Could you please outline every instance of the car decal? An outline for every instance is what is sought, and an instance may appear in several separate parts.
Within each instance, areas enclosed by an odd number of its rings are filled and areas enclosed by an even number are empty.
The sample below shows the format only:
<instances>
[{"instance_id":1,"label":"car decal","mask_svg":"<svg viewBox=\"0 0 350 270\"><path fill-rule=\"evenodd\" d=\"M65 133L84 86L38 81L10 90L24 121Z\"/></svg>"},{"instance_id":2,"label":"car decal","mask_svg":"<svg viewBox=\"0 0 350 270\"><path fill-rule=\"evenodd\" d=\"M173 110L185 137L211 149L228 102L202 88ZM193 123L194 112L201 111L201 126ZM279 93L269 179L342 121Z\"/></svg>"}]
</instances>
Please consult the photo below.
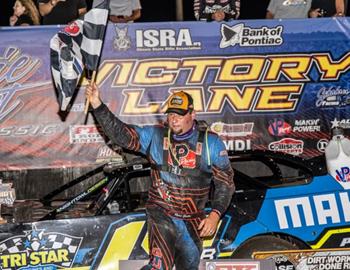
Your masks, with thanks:
<instances>
[{"instance_id":1,"label":"car decal","mask_svg":"<svg viewBox=\"0 0 350 270\"><path fill-rule=\"evenodd\" d=\"M76 255L84 237L77 237L57 232L47 232L43 230L34 229L26 231L22 235L18 235L8 238L0 243L0 247L1 253L0 257L1 269L22 269L22 270L35 268L40 269L43 267L47 267L47 269L55 269L58 267L68 268L72 266Z\"/></svg>"},{"instance_id":2,"label":"car decal","mask_svg":"<svg viewBox=\"0 0 350 270\"><path fill-rule=\"evenodd\" d=\"M295 237L309 243L312 248L321 248L328 239L336 234L347 233L348 238L350 235L350 215L347 211L349 204L350 191L344 190L334 178L329 175L316 177L309 184L268 189L262 205L256 219L240 227L237 236L228 248L234 249L248 239L257 235L272 233L281 233ZM343 227L343 229L333 229L337 227Z\"/></svg>"},{"instance_id":3,"label":"car decal","mask_svg":"<svg viewBox=\"0 0 350 270\"><path fill-rule=\"evenodd\" d=\"M111 263L115 263L116 257L119 260L128 260L134 248L135 247L139 248L139 246L135 246L137 241L140 236L142 229L145 225L145 221L134 221L116 229L113 233L113 235L108 245L108 247L101 260L100 266L104 266ZM148 239L147 234L143 234L144 239L141 246L147 249L145 252L149 251L148 250Z\"/></svg>"},{"instance_id":4,"label":"car decal","mask_svg":"<svg viewBox=\"0 0 350 270\"><path fill-rule=\"evenodd\" d=\"M316 243L311 245L311 248L316 249L321 249L319 248L325 247L326 243L327 242L332 239L333 241L332 240L333 243L338 242L337 246L342 247L349 246L350 244L350 227L346 227L348 228L340 228L329 230L326 231L320 238ZM334 240L335 236L338 236L339 240L335 239Z\"/></svg>"},{"instance_id":5,"label":"car decal","mask_svg":"<svg viewBox=\"0 0 350 270\"><path fill-rule=\"evenodd\" d=\"M132 214L124 217L110 224L101 243L91 266L91 269L104 268L111 264L115 270L119 270L119 266L116 261L124 259L128 259L131 253L134 248L135 240L139 237L140 231L144 225L146 216L146 213L140 214ZM123 239L123 243L117 236L121 237L120 231L129 239ZM119 252L110 244L112 243L116 244L120 241L118 245ZM115 256L115 252L124 257Z\"/></svg>"}]
</instances>

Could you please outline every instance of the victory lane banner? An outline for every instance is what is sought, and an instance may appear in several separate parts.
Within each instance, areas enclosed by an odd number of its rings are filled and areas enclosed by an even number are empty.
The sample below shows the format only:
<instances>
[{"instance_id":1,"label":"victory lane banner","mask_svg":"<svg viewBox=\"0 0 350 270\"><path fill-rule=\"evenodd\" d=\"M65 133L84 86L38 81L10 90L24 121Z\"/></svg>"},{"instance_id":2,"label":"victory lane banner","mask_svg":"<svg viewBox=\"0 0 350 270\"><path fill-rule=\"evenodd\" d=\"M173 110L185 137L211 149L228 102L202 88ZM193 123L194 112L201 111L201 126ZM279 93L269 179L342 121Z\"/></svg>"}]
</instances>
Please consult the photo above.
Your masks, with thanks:
<instances>
[{"instance_id":1,"label":"victory lane banner","mask_svg":"<svg viewBox=\"0 0 350 270\"><path fill-rule=\"evenodd\" d=\"M277 152L282 152L307 158L322 155L331 135L330 129L340 124L345 130L345 134L349 136L350 120L350 89L349 18L322 18L303 20L253 20L216 23L196 22L173 22L159 23L109 24L107 28L96 81L102 92L102 98L111 110L126 123L142 125L165 122L165 104L171 92L183 90L194 96L194 105L199 120L205 120L213 131L221 136L228 150L242 151L253 149L266 149ZM88 82L85 78L80 81L76 94L70 101L65 112L60 111L52 79L50 65L50 40L60 29L54 26L0 28L0 170L11 170L89 166L117 159L118 155L106 143L107 139L90 114L84 125L84 89Z\"/></svg>"},{"instance_id":2,"label":"victory lane banner","mask_svg":"<svg viewBox=\"0 0 350 270\"><path fill-rule=\"evenodd\" d=\"M350 269L350 248L343 248L341 249L329 249L307 250L280 251L266 252L257 252L253 254L253 258L261 260L266 259L273 259L276 266L276 270L333 270L345 270Z\"/></svg>"}]
</instances>

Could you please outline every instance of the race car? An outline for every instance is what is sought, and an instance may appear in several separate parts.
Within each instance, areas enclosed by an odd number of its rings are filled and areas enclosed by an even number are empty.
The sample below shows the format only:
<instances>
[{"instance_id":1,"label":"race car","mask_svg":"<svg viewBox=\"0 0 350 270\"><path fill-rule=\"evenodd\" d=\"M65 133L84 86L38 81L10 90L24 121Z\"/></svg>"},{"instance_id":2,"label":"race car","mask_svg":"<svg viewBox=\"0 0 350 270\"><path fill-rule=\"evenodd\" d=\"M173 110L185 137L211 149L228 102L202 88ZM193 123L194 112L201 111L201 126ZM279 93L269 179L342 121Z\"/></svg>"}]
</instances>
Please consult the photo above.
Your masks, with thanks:
<instances>
[{"instance_id":1,"label":"race car","mask_svg":"<svg viewBox=\"0 0 350 270\"><path fill-rule=\"evenodd\" d=\"M0 263L2 269L62 269L66 268L93 269L119 269L119 260L146 260L148 256L148 240L146 218L144 208L147 197L147 187L150 181L150 165L144 158L137 158L126 163L116 165L110 164L103 165L55 190L38 200L16 201L12 207L2 207L2 216L7 219L7 223L0 226ZM216 234L203 242L204 249L201 258L206 260L226 258L250 258L254 251L276 250L334 248L345 248L350 246L350 215L348 210L350 205L349 192L339 181L327 174L324 156L306 160L299 157L275 152L254 150L242 152L228 152L235 174L234 179L236 187L230 206L220 222ZM75 186L87 187L83 181L89 181L97 175L101 175L93 180L87 188L73 195L68 192ZM62 194L69 194L69 199L61 199ZM210 199L206 209L210 212Z\"/></svg>"}]
</instances>

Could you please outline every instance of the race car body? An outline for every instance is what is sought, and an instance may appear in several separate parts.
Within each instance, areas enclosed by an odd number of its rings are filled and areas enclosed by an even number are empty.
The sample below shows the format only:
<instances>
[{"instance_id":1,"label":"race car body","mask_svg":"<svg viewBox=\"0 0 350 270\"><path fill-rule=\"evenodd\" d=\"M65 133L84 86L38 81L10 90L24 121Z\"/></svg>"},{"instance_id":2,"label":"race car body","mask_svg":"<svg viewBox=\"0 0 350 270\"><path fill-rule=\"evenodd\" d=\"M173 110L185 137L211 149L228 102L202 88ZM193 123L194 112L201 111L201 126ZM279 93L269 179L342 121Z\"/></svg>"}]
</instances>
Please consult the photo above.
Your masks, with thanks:
<instances>
[{"instance_id":1,"label":"race car body","mask_svg":"<svg viewBox=\"0 0 350 270\"><path fill-rule=\"evenodd\" d=\"M119 269L119 260L136 260L148 258L148 240L146 218L144 204L147 199L147 183L149 179L149 164L143 160L138 160L106 170L106 166L73 181L39 200L33 201L16 202L13 207L4 210L4 215L8 220L7 224L0 225L0 261L2 269L63 269L67 268L82 269ZM230 159L235 172L236 191L233 197L229 208L220 222L216 233L212 238L204 239L201 259L240 258L249 258L254 251L314 248L350 248L350 205L349 192L338 180L327 174L323 157L311 160L304 160L294 156L266 151L250 151L241 153L230 153ZM56 195L99 172L105 169L103 177L81 192L65 200L53 200ZM211 211L209 202L207 212Z\"/></svg>"}]
</instances>

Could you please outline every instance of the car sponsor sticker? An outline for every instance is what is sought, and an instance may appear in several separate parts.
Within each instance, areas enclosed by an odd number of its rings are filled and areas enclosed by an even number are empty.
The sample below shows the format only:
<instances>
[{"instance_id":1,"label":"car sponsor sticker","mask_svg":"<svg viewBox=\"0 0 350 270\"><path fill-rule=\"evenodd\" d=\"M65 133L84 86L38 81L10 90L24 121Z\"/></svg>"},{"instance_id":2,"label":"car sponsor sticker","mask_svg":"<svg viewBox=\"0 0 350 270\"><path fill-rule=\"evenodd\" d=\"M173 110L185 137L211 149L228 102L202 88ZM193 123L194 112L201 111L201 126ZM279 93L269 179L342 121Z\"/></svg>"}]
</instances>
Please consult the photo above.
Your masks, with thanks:
<instances>
[{"instance_id":1,"label":"car sponsor sticker","mask_svg":"<svg viewBox=\"0 0 350 270\"><path fill-rule=\"evenodd\" d=\"M269 150L277 152L281 152L294 155L299 155L303 153L304 143L303 141L291 138L284 138L284 139L277 141L275 141L269 144L268 147Z\"/></svg>"},{"instance_id":2,"label":"car sponsor sticker","mask_svg":"<svg viewBox=\"0 0 350 270\"><path fill-rule=\"evenodd\" d=\"M55 232L45 232L45 230L40 230L34 229L29 231L25 231L23 235L17 235L0 242L0 248L1 252L0 259L1 268L4 269L29 269L38 265L42 270L44 266L48 266L51 269L71 267L78 250L82 242L83 238Z\"/></svg>"}]
</instances>

